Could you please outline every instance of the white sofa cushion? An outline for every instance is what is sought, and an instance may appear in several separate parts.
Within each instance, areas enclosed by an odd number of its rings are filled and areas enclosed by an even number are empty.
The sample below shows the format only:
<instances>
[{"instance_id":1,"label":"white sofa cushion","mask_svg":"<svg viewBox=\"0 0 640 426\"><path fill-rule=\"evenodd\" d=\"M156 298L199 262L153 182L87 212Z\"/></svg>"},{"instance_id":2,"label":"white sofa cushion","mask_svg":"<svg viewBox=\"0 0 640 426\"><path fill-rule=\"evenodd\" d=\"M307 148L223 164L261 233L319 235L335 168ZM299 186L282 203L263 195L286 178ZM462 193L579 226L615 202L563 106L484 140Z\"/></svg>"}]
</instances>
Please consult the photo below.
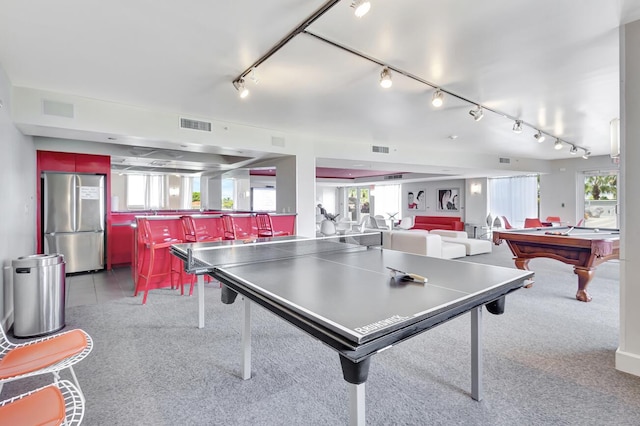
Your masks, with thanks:
<instances>
[{"instance_id":1,"label":"white sofa cushion","mask_svg":"<svg viewBox=\"0 0 640 426\"><path fill-rule=\"evenodd\" d=\"M456 242L452 242L444 241L445 237L441 237L442 241L442 253L441 257L445 259L449 259L465 257L467 253L466 254L466 249L464 245Z\"/></svg>"},{"instance_id":2,"label":"white sofa cushion","mask_svg":"<svg viewBox=\"0 0 640 426\"><path fill-rule=\"evenodd\" d=\"M492 243L488 240L484 240L464 238L441 237L443 241L443 243L454 244L464 247L466 255L473 255L485 253L490 253L492 250Z\"/></svg>"},{"instance_id":3,"label":"white sofa cushion","mask_svg":"<svg viewBox=\"0 0 640 426\"><path fill-rule=\"evenodd\" d=\"M442 241L440 235L430 235L427 231L417 230L410 231L404 231L392 232L391 241L391 249L400 251L410 253L435 257L442 257Z\"/></svg>"},{"instance_id":4,"label":"white sofa cushion","mask_svg":"<svg viewBox=\"0 0 640 426\"><path fill-rule=\"evenodd\" d=\"M465 231L446 230L432 229L430 233L439 235L443 237L462 239L468 239L468 235Z\"/></svg>"},{"instance_id":5,"label":"white sofa cushion","mask_svg":"<svg viewBox=\"0 0 640 426\"><path fill-rule=\"evenodd\" d=\"M400 222L396 227L401 229L408 230L412 228L413 227L413 223L414 221L412 216L408 216L410 217L403 217Z\"/></svg>"}]
</instances>

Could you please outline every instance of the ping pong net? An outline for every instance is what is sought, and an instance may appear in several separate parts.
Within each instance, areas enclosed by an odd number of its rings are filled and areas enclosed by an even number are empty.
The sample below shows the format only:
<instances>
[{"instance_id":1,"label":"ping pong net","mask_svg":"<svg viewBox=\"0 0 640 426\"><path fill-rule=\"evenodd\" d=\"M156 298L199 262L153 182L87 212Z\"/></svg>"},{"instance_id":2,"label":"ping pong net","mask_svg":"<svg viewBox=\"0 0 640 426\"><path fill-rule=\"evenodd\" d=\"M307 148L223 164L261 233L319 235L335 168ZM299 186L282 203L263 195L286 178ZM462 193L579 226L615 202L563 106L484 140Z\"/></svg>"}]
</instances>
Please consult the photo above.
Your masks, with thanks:
<instances>
[{"instance_id":1,"label":"ping pong net","mask_svg":"<svg viewBox=\"0 0 640 426\"><path fill-rule=\"evenodd\" d=\"M185 271L196 274L207 273L218 267L263 262L274 261L323 253L365 250L369 247L382 246L382 235L379 231L371 233L349 234L314 238L292 237L260 238L252 240L236 240L232 242L219 242L188 244L179 244L172 246L171 252L185 261Z\"/></svg>"}]
</instances>

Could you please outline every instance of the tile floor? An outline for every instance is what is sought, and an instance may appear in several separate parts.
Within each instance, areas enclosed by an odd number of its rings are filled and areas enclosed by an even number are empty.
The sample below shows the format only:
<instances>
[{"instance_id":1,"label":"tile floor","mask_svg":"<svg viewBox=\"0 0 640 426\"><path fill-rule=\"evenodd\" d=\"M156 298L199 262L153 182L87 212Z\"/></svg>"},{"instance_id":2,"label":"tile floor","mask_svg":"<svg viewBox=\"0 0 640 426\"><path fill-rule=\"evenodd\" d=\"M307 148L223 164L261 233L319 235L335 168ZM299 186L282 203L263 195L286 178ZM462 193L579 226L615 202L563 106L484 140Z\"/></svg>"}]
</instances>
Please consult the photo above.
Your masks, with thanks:
<instances>
[{"instance_id":1,"label":"tile floor","mask_svg":"<svg viewBox=\"0 0 640 426\"><path fill-rule=\"evenodd\" d=\"M104 271L71 275L67 276L67 295L66 306L69 307L85 305L94 305L125 297L131 297L134 290L130 267L116 267L109 271Z\"/></svg>"}]
</instances>

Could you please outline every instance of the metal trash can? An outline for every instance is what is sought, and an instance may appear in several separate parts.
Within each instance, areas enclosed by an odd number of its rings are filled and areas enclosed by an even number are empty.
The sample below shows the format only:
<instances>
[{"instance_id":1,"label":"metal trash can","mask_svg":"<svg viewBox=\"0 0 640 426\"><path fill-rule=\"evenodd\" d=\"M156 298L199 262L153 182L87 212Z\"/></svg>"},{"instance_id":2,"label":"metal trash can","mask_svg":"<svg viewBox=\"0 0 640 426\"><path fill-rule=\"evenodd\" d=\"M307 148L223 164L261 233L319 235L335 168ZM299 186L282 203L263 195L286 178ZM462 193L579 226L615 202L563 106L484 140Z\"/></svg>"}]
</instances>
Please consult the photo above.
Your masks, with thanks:
<instances>
[{"instance_id":1,"label":"metal trash can","mask_svg":"<svg viewBox=\"0 0 640 426\"><path fill-rule=\"evenodd\" d=\"M14 319L13 334L17 337L31 337L49 334L62 329L65 325L65 295L66 285L64 256L60 254L39 254L35 255L24 256L12 261L12 265L14 272Z\"/></svg>"}]
</instances>

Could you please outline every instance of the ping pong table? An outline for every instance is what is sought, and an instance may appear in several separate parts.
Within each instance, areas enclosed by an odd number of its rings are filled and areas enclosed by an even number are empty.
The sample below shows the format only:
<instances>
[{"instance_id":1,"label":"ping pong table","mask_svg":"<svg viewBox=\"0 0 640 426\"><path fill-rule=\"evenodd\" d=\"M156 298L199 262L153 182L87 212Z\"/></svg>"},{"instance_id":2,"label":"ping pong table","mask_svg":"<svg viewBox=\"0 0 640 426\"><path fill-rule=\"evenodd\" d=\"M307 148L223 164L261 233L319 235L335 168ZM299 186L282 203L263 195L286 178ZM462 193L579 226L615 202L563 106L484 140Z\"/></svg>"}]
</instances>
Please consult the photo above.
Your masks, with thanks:
<instances>
[{"instance_id":1,"label":"ping pong table","mask_svg":"<svg viewBox=\"0 0 640 426\"><path fill-rule=\"evenodd\" d=\"M482 306L495 315L504 312L506 295L528 284L534 272L515 269L414 255L380 248L381 233L312 239L277 238L223 246L215 243L175 244L170 251L184 262L185 270L198 274L198 296L203 298L202 274L209 274L222 284L221 297L223 303L233 304L239 293L244 299L244 312L242 364L242 379L251 378L251 302L259 304L276 315L324 343L338 353L344 378L349 387L349 416L351 425L365 425L365 387L372 355L468 312L471 317L471 397L479 401L482 397ZM408 273L426 277L427 283L405 280ZM407 273L399 275L388 268Z\"/></svg>"}]
</instances>

